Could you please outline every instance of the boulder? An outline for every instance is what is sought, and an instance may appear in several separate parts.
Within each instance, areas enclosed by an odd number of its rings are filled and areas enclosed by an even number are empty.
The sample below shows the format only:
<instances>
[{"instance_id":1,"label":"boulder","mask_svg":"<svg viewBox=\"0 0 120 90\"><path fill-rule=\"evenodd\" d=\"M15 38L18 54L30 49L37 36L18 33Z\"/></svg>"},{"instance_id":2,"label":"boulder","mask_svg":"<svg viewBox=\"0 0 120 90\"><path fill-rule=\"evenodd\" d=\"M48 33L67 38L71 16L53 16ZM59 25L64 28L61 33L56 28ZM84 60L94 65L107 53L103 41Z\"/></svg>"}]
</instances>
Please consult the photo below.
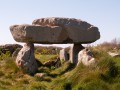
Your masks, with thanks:
<instances>
[{"instance_id":1,"label":"boulder","mask_svg":"<svg viewBox=\"0 0 120 90\"><path fill-rule=\"evenodd\" d=\"M34 56L34 45L31 43L26 43L23 48L22 48L18 54L17 58L16 59L16 63L19 68L24 72L29 74L33 74L36 73L37 69L38 69L38 65Z\"/></svg>"},{"instance_id":2,"label":"boulder","mask_svg":"<svg viewBox=\"0 0 120 90\"><path fill-rule=\"evenodd\" d=\"M80 63L82 63L86 66L91 66L89 65L95 66L95 57L94 59L92 52L88 49L86 48L82 50L78 53L78 61L77 65Z\"/></svg>"},{"instance_id":3,"label":"boulder","mask_svg":"<svg viewBox=\"0 0 120 90\"><path fill-rule=\"evenodd\" d=\"M32 24L34 25L14 25L10 27L10 30L12 34L14 39L19 42L28 42L44 44L60 44L73 43L77 44L86 43L91 43L99 39L100 38L100 34L97 27L94 26L84 21L78 19L68 18L43 18L35 20L34 20Z\"/></svg>"},{"instance_id":4,"label":"boulder","mask_svg":"<svg viewBox=\"0 0 120 90\"><path fill-rule=\"evenodd\" d=\"M109 55L113 57L120 57L120 54L118 53L108 52Z\"/></svg>"},{"instance_id":5,"label":"boulder","mask_svg":"<svg viewBox=\"0 0 120 90\"><path fill-rule=\"evenodd\" d=\"M45 73L36 73L35 76L38 77L43 78L48 75Z\"/></svg>"},{"instance_id":6,"label":"boulder","mask_svg":"<svg viewBox=\"0 0 120 90\"><path fill-rule=\"evenodd\" d=\"M61 66L61 63L59 58L57 56L57 58L53 60L49 60L49 61L43 63L43 66L50 67L55 66L53 67L57 67L57 68Z\"/></svg>"}]
</instances>

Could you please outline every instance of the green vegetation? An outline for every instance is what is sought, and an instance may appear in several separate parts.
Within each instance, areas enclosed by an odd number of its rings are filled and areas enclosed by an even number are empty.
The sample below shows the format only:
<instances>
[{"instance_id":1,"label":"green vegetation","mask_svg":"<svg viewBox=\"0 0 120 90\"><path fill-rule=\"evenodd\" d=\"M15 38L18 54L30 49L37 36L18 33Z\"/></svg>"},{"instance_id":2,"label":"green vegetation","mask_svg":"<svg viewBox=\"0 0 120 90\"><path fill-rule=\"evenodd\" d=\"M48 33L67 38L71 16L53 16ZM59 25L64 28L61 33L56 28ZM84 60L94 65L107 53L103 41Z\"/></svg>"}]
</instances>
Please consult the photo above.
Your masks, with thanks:
<instances>
[{"instance_id":1,"label":"green vegetation","mask_svg":"<svg viewBox=\"0 0 120 90\"><path fill-rule=\"evenodd\" d=\"M43 63L49 60L52 60L56 58L57 57L59 56L57 55L43 55L39 53L40 54L35 54L35 57L40 61Z\"/></svg>"},{"instance_id":2,"label":"green vegetation","mask_svg":"<svg viewBox=\"0 0 120 90\"><path fill-rule=\"evenodd\" d=\"M10 56L10 52L8 50L6 53L2 53L0 50L0 60L4 60L5 58L9 58Z\"/></svg>"},{"instance_id":3,"label":"green vegetation","mask_svg":"<svg viewBox=\"0 0 120 90\"><path fill-rule=\"evenodd\" d=\"M100 48L100 46L95 46L97 47L90 47L90 48L92 51L97 62L97 65L93 67L87 67L82 64L80 64L77 66L75 66L69 62L62 62L62 66L58 68L52 67L48 68L48 67L41 66L43 67L39 67L38 72L46 74L46 75L42 77L36 76L37 75L32 76L25 74L19 69L17 67L15 63L15 58L11 58L7 53L5 54L4 54L4 58L0 58L0 90L119 90L120 88L120 58L114 57L109 56L106 49ZM43 62L54 59L55 58L59 55L57 54L45 55L37 52L38 53L35 53L36 58ZM2 55L1 53L0 57L3 57Z\"/></svg>"}]
</instances>

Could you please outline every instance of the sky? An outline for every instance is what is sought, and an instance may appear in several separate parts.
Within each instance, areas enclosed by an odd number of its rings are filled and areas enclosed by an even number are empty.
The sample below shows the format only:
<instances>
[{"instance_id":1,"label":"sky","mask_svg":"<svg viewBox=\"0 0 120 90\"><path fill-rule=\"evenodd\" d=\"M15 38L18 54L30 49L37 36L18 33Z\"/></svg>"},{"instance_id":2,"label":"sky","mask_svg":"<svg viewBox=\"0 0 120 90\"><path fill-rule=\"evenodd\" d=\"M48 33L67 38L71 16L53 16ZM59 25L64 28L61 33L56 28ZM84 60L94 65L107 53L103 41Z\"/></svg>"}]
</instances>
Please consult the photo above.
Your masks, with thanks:
<instances>
[{"instance_id":1,"label":"sky","mask_svg":"<svg viewBox=\"0 0 120 90\"><path fill-rule=\"evenodd\" d=\"M0 45L3 44L9 44L18 43L13 38L9 28L11 25L20 24L31 24L33 20L40 18L47 17L63 17L80 19L84 21L86 21L91 24L98 27L101 35L100 39L95 42L97 44L101 43L105 41L110 41L115 38L120 38L120 0L0 0Z\"/></svg>"}]
</instances>

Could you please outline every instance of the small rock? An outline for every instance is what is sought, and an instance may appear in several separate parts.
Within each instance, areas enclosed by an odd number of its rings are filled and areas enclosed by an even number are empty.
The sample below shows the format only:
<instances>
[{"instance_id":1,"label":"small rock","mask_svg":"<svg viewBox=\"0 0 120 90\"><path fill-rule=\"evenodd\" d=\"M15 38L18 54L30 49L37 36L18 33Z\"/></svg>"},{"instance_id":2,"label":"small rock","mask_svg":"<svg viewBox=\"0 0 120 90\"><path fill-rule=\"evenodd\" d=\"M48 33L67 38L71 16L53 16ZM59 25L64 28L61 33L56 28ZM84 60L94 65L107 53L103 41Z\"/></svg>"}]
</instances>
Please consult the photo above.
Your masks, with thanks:
<instances>
[{"instance_id":1,"label":"small rock","mask_svg":"<svg viewBox=\"0 0 120 90\"><path fill-rule=\"evenodd\" d=\"M45 73L36 73L35 76L40 77L44 77L48 75Z\"/></svg>"},{"instance_id":2,"label":"small rock","mask_svg":"<svg viewBox=\"0 0 120 90\"><path fill-rule=\"evenodd\" d=\"M108 52L109 55L113 57L120 57L120 54L116 53Z\"/></svg>"},{"instance_id":3,"label":"small rock","mask_svg":"<svg viewBox=\"0 0 120 90\"><path fill-rule=\"evenodd\" d=\"M58 57L57 59L46 61L48 62L43 63L44 66L49 67L53 66L58 67L62 66L61 65L60 59Z\"/></svg>"}]
</instances>

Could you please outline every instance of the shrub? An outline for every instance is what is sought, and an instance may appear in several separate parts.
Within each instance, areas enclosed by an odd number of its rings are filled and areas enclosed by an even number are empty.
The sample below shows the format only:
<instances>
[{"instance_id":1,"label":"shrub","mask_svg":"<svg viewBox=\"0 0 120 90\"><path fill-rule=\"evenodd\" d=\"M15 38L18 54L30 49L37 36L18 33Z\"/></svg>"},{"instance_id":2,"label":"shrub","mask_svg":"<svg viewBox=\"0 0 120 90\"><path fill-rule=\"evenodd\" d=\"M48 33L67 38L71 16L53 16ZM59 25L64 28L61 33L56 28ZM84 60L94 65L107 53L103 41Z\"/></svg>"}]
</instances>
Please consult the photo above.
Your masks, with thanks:
<instances>
[{"instance_id":1,"label":"shrub","mask_svg":"<svg viewBox=\"0 0 120 90\"><path fill-rule=\"evenodd\" d=\"M110 90L119 90L120 88L120 82L118 83L116 83L112 85L112 89Z\"/></svg>"},{"instance_id":2,"label":"shrub","mask_svg":"<svg viewBox=\"0 0 120 90\"><path fill-rule=\"evenodd\" d=\"M63 86L64 90L72 90L72 86L70 82L67 82L66 84L65 82Z\"/></svg>"},{"instance_id":3,"label":"shrub","mask_svg":"<svg viewBox=\"0 0 120 90\"><path fill-rule=\"evenodd\" d=\"M115 66L115 62L114 61L110 61L112 62L109 62L109 67L108 65L109 70L108 71L108 75L111 77L116 77L118 74L118 68L119 67Z\"/></svg>"},{"instance_id":4,"label":"shrub","mask_svg":"<svg viewBox=\"0 0 120 90\"><path fill-rule=\"evenodd\" d=\"M2 53L0 50L0 60L3 60L10 57L10 52L8 50L6 53Z\"/></svg>"}]
</instances>

